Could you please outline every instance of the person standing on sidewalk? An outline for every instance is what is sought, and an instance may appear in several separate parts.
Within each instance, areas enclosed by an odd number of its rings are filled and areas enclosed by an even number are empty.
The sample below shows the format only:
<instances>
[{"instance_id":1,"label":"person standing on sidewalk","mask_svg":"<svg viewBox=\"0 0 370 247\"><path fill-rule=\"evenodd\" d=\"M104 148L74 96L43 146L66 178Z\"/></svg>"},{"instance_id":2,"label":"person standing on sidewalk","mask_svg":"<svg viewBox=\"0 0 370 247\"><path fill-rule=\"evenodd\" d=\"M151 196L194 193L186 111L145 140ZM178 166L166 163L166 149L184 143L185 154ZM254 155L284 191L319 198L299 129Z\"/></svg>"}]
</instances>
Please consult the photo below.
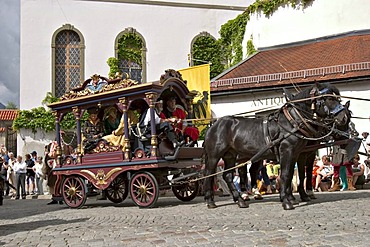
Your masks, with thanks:
<instances>
[{"instance_id":1,"label":"person standing on sidewalk","mask_svg":"<svg viewBox=\"0 0 370 247\"><path fill-rule=\"evenodd\" d=\"M5 184L6 177L7 171L3 165L3 160L0 156L0 165L1 163L0 172L0 206L3 205L3 200Z\"/></svg>"},{"instance_id":2,"label":"person standing on sidewalk","mask_svg":"<svg viewBox=\"0 0 370 247\"><path fill-rule=\"evenodd\" d=\"M22 156L20 155L17 156L17 161L14 165L14 169L16 176L16 186L17 190L16 195L16 200L20 198L20 195L22 196L22 199L26 199L26 195L25 184L27 167L26 163L23 160ZM20 187L21 187L21 193L23 194L20 194Z\"/></svg>"},{"instance_id":3,"label":"person standing on sidewalk","mask_svg":"<svg viewBox=\"0 0 370 247\"><path fill-rule=\"evenodd\" d=\"M37 160L35 164L34 169L36 179L37 193L38 195L42 195L44 194L43 189L43 176L44 176L42 171L43 165L43 161L42 163L43 158L41 157L37 157Z\"/></svg>"},{"instance_id":4,"label":"person standing on sidewalk","mask_svg":"<svg viewBox=\"0 0 370 247\"><path fill-rule=\"evenodd\" d=\"M26 178L27 182L26 191L27 191L27 195L31 194L31 195L35 194L35 175L34 168L35 164L33 160L32 161L31 156L30 154L26 154L25 156L26 158L25 162L27 166ZM30 186L32 186L31 189L31 193L30 190Z\"/></svg>"}]
</instances>

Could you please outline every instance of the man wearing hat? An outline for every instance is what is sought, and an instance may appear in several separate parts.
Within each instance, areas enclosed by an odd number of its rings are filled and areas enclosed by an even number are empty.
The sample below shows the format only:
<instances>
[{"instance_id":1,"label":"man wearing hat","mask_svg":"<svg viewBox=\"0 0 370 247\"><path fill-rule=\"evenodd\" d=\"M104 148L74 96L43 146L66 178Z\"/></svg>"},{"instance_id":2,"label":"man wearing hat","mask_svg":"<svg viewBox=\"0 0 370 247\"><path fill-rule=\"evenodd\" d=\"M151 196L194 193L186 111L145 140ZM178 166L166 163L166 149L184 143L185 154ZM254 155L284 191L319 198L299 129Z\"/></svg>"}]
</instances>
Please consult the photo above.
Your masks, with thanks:
<instances>
[{"instance_id":1,"label":"man wearing hat","mask_svg":"<svg viewBox=\"0 0 370 247\"><path fill-rule=\"evenodd\" d=\"M168 98L166 102L166 106L163 111L164 115L164 116L167 120L167 121L171 122L175 131L180 137L181 138L189 137L191 142L195 142L198 140L199 136L199 131L196 127L192 126L188 126L187 122L182 120L186 119L186 115L185 111L176 105L176 97L172 96Z\"/></svg>"},{"instance_id":2,"label":"man wearing hat","mask_svg":"<svg viewBox=\"0 0 370 247\"><path fill-rule=\"evenodd\" d=\"M107 83L104 81L100 80L100 76L96 74L95 74L91 76L91 81L86 85L86 89L88 89L93 92L97 92L101 90Z\"/></svg>"},{"instance_id":3,"label":"man wearing hat","mask_svg":"<svg viewBox=\"0 0 370 247\"><path fill-rule=\"evenodd\" d=\"M102 138L104 131L104 126L103 124L98 117L99 109L96 107L91 107L87 109L87 110L89 114L89 118L85 121L85 124L83 130L83 134L85 138L83 141L83 144L85 152L88 152L95 148L97 144L98 140Z\"/></svg>"}]
</instances>

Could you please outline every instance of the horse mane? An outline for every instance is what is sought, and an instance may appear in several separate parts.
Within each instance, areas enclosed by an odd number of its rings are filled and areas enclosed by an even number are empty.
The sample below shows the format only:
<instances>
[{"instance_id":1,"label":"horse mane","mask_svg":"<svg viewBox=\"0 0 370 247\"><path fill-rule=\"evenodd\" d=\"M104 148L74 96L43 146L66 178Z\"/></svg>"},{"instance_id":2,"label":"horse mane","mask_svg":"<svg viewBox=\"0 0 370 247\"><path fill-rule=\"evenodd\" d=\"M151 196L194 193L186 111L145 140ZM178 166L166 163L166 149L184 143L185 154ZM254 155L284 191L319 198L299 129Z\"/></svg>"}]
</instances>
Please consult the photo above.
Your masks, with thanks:
<instances>
[{"instance_id":1,"label":"horse mane","mask_svg":"<svg viewBox=\"0 0 370 247\"><path fill-rule=\"evenodd\" d=\"M333 85L329 83L320 83L316 82L315 84L311 86L306 88L300 92L292 96L292 99L296 100L299 99L310 98L312 93L312 90L315 90L315 86L317 90L321 91L325 89L325 92L320 92L320 94L334 94L339 96L340 94L338 88Z\"/></svg>"}]
</instances>

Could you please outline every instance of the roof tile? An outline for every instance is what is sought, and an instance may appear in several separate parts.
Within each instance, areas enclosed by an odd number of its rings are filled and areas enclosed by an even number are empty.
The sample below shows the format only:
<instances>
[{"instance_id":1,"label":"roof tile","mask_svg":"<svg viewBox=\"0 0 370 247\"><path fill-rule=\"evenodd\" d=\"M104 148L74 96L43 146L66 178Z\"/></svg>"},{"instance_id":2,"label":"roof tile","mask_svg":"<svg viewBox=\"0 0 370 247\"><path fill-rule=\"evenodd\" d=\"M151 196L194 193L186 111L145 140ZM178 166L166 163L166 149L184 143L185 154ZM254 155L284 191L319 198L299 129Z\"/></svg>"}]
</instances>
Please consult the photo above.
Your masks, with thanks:
<instances>
[{"instance_id":1,"label":"roof tile","mask_svg":"<svg viewBox=\"0 0 370 247\"><path fill-rule=\"evenodd\" d=\"M370 76L370 30L364 30L367 31L360 34L356 32L333 37L327 37L304 42L297 43L263 49L254 55L248 58L235 67L214 80L211 85L211 91L227 91L245 88L260 88L295 83L307 83L307 82L349 78L363 76ZM276 79L259 82L235 82L237 78L275 74L319 68L342 65L357 64L365 65L360 69L348 70L343 73L341 71L333 73L304 77L299 77L283 79ZM227 84L223 83L225 79L232 79Z\"/></svg>"},{"instance_id":2,"label":"roof tile","mask_svg":"<svg viewBox=\"0 0 370 247\"><path fill-rule=\"evenodd\" d=\"M0 121L10 121L14 120L17 116L18 114L18 110L4 109L6 110L0 110Z\"/></svg>"}]
</instances>

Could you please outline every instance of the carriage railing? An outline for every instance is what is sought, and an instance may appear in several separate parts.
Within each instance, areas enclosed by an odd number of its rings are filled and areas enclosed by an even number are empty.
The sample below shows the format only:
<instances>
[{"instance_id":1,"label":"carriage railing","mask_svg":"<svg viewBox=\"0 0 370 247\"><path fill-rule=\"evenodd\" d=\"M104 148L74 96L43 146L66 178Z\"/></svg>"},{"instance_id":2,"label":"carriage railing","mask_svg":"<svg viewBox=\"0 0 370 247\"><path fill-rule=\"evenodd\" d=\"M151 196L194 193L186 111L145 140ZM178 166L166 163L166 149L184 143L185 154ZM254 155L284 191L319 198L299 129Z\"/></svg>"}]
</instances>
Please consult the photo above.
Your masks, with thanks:
<instances>
[{"instance_id":1,"label":"carriage railing","mask_svg":"<svg viewBox=\"0 0 370 247\"><path fill-rule=\"evenodd\" d=\"M219 80L211 82L211 87L218 88L216 87L221 87L247 84L268 82L275 81L279 81L291 79L296 79L300 78L305 79L308 77L319 76L323 76L333 74L344 74L349 72L366 70L370 70L370 62L362 62L360 63L356 63L339 65L324 67L302 70L286 72L252 76L236 78Z\"/></svg>"}]
</instances>

